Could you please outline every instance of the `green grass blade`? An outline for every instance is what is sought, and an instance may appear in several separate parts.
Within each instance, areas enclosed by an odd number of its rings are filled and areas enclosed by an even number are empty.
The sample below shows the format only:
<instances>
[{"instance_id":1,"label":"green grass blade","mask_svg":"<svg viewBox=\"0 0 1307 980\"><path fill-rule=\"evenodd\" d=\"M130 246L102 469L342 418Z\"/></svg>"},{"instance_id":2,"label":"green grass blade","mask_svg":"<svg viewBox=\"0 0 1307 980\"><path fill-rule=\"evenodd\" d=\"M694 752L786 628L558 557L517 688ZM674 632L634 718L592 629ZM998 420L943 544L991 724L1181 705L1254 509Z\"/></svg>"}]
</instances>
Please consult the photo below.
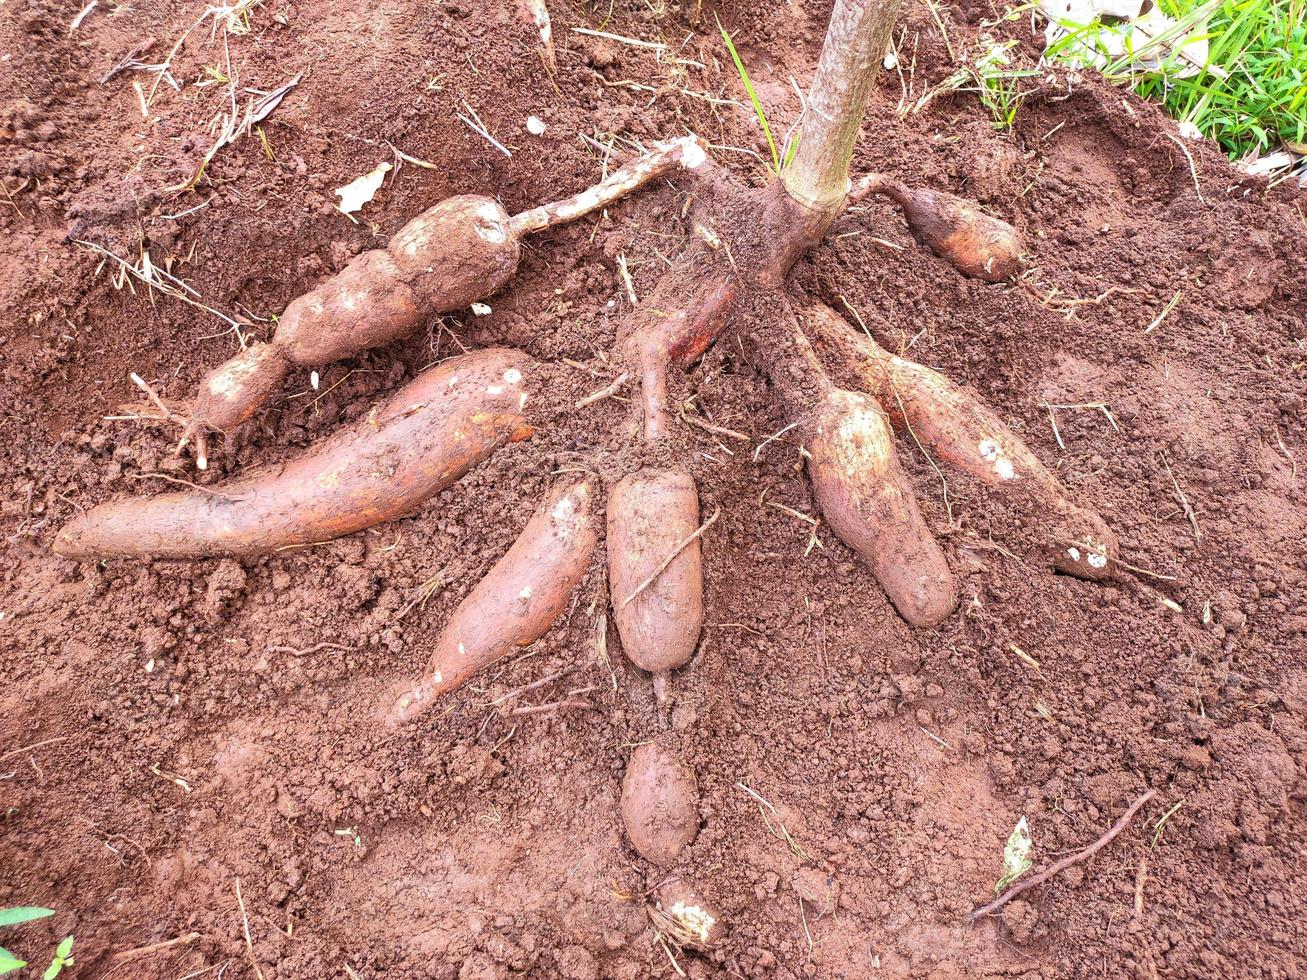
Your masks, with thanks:
<instances>
[{"instance_id":1,"label":"green grass blade","mask_svg":"<svg viewBox=\"0 0 1307 980\"><path fill-rule=\"evenodd\" d=\"M0 977L26 966L27 962L19 959L7 950L0 946Z\"/></svg>"},{"instance_id":2,"label":"green grass blade","mask_svg":"<svg viewBox=\"0 0 1307 980\"><path fill-rule=\"evenodd\" d=\"M774 169L778 174L780 169L780 160L771 129L746 69L740 58L729 34L718 20L718 26L736 68L752 103L753 107L767 140Z\"/></svg>"},{"instance_id":3,"label":"green grass blade","mask_svg":"<svg viewBox=\"0 0 1307 980\"><path fill-rule=\"evenodd\" d=\"M53 909L41 907L12 907L0 909L0 927L14 925L45 918L56 914Z\"/></svg>"}]
</instances>

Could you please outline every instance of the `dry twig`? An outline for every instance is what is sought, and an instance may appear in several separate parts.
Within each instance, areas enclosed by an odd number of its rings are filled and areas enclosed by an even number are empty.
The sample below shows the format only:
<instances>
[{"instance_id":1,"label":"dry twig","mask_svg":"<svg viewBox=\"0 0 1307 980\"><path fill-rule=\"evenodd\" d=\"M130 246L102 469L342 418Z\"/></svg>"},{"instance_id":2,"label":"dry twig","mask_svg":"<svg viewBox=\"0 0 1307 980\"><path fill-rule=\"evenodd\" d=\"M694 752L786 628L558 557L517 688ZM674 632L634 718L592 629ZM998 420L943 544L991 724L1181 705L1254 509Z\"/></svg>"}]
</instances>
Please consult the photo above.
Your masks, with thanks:
<instances>
[{"instance_id":1,"label":"dry twig","mask_svg":"<svg viewBox=\"0 0 1307 980\"><path fill-rule=\"evenodd\" d=\"M1046 870L1011 887L995 900L975 910L968 915L968 922L974 923L977 919L995 912L1018 895L1029 889L1045 882L1067 868L1091 857L1112 840L1125 828L1138 810L1155 795L1155 791L1150 789L1137 799L1122 816L1105 834L1092 844L1084 849L1057 862Z\"/></svg>"}]
</instances>

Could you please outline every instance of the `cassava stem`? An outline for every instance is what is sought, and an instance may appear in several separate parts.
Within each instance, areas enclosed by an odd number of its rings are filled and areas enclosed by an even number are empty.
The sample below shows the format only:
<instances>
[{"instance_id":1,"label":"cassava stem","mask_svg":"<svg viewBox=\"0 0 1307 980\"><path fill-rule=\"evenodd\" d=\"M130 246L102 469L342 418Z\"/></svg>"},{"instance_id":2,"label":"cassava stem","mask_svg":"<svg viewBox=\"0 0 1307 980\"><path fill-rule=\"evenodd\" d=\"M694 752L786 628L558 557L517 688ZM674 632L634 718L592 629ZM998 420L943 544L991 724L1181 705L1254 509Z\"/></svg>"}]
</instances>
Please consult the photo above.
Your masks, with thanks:
<instances>
[{"instance_id":1,"label":"cassava stem","mask_svg":"<svg viewBox=\"0 0 1307 980\"><path fill-rule=\"evenodd\" d=\"M836 0L798 134L799 144L792 161L780 174L787 192L796 202L812 210L834 214L843 208L849 189L849 167L874 80L885 55L891 31L901 0Z\"/></svg>"}]
</instances>

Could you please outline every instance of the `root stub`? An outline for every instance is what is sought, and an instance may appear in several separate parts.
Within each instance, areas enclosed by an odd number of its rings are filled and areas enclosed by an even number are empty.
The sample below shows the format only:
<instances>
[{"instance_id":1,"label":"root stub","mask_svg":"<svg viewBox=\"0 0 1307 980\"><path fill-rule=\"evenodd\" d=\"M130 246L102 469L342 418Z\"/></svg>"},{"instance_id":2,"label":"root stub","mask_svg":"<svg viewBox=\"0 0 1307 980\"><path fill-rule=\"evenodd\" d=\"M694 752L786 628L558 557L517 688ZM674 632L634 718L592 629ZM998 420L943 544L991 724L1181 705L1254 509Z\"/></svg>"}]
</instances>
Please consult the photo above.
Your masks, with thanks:
<instances>
[{"instance_id":1,"label":"root stub","mask_svg":"<svg viewBox=\"0 0 1307 980\"><path fill-rule=\"evenodd\" d=\"M610 584L615 603L614 614L625 654L640 668L656 674L682 666L692 655L697 645L703 619L703 581L700 543L696 538L683 548L655 580L636 595L636 590L680 544L699 527L699 507L694 481L681 471L644 469L621 480L610 492L608 507L608 545Z\"/></svg>"},{"instance_id":2,"label":"root stub","mask_svg":"<svg viewBox=\"0 0 1307 980\"><path fill-rule=\"evenodd\" d=\"M914 626L935 626L950 615L957 602L957 585L944 556L921 515L911 488L895 454L890 426L872 398L832 387L808 426L809 472L818 504L834 532L867 563L901 615Z\"/></svg>"},{"instance_id":3,"label":"root stub","mask_svg":"<svg viewBox=\"0 0 1307 980\"><path fill-rule=\"evenodd\" d=\"M386 713L386 723L391 726L412 722L438 697L462 685L479 670L518 647L528 645L543 635L566 610L573 589L588 568L597 540L595 508L596 485L591 478L559 484L536 511L512 546L457 608L440 635L423 677L400 695Z\"/></svg>"},{"instance_id":4,"label":"root stub","mask_svg":"<svg viewBox=\"0 0 1307 980\"><path fill-rule=\"evenodd\" d=\"M149 556L176 558L258 554L336 538L411 512L507 442L531 435L523 414L533 362L522 353L491 348L452 359L420 376L354 425L328 440L320 449L261 477L244 479L215 488L107 503L73 521L59 533L53 549L65 557L80 559Z\"/></svg>"},{"instance_id":5,"label":"root stub","mask_svg":"<svg viewBox=\"0 0 1307 980\"><path fill-rule=\"evenodd\" d=\"M625 828L633 846L647 860L656 865L670 865L685 847L697 836L699 817L699 791L693 773L676 756L670 748L657 741L638 746L632 754L623 782L621 808Z\"/></svg>"}]
</instances>

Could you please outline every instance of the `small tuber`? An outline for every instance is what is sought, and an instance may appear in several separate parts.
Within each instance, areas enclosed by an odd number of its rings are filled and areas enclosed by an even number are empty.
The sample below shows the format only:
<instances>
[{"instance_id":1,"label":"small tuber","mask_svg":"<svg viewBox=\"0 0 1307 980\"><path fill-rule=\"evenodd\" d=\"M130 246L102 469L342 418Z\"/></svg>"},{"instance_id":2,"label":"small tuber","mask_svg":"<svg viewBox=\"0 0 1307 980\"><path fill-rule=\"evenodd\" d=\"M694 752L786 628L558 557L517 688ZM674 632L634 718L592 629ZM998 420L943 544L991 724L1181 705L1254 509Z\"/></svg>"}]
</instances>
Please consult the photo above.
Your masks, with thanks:
<instances>
[{"instance_id":1,"label":"small tuber","mask_svg":"<svg viewBox=\"0 0 1307 980\"><path fill-rule=\"evenodd\" d=\"M621 804L623 822L632 844L645 859L656 865L669 865L697 835L699 824L699 791L692 771L682 763L668 746L656 741L638 746L631 755L623 782Z\"/></svg>"},{"instance_id":2,"label":"small tuber","mask_svg":"<svg viewBox=\"0 0 1307 980\"><path fill-rule=\"evenodd\" d=\"M889 177L873 174L861 179L850 196L851 204L872 193L885 195L899 205L914 237L965 274L994 282L1005 280L1021 271L1022 238L1013 226L980 210L974 203L941 191L912 189Z\"/></svg>"},{"instance_id":3,"label":"small tuber","mask_svg":"<svg viewBox=\"0 0 1307 980\"><path fill-rule=\"evenodd\" d=\"M679 945L705 950L711 949L720 943L726 931L722 916L716 904L704 896L701 890L682 878L674 877L663 883L658 889L656 895L657 902L655 920Z\"/></svg>"}]
</instances>

